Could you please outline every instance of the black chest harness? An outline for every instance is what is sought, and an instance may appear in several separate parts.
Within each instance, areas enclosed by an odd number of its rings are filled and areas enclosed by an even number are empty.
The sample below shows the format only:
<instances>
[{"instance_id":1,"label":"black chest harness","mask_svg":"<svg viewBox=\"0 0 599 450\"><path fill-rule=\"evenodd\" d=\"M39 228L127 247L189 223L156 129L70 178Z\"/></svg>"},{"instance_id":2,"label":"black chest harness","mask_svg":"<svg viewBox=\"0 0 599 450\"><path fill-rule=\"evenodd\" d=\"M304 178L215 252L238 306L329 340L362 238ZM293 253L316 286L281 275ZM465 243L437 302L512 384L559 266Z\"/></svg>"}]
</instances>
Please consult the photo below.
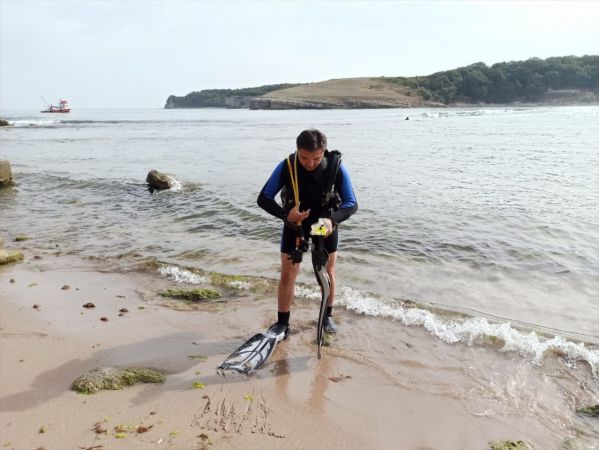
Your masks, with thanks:
<instances>
[{"instance_id":1,"label":"black chest harness","mask_svg":"<svg viewBox=\"0 0 599 450\"><path fill-rule=\"evenodd\" d=\"M297 204L300 203L300 198L309 199L302 202L303 206L316 207L319 217L330 217L331 213L339 208L341 204L341 199L335 185L341 161L341 153L336 150L331 151L325 150L324 158L320 165L325 164L324 168L317 167L316 171L321 170L309 183L304 183L302 187L302 196L300 197L300 180L298 176L298 157L297 152L287 157L287 167L291 185L285 183L281 191L281 201L286 214ZM290 253L289 257L293 264L302 262L302 254L309 250L309 245L304 235L304 231L301 223L291 224L286 225L295 225L296 237L295 249ZM311 176L308 172L305 177Z\"/></svg>"}]
</instances>

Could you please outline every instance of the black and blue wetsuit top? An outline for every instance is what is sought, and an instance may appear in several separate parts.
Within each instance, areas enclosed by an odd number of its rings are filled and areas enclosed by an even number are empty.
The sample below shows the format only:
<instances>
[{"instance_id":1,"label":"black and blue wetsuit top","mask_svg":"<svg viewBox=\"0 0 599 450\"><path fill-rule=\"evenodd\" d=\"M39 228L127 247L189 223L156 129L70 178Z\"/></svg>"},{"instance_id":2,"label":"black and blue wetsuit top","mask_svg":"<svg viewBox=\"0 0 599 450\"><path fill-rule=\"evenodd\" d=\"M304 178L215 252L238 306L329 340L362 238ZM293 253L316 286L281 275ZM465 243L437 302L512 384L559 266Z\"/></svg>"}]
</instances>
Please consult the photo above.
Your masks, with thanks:
<instances>
[{"instance_id":1,"label":"black and blue wetsuit top","mask_svg":"<svg viewBox=\"0 0 599 450\"><path fill-rule=\"evenodd\" d=\"M300 211L310 210L309 218L303 222L311 224L317 222L319 218L326 217L330 218L334 225L341 223L357 211L358 207L351 180L346 167L341 163L334 182L334 188L341 200L340 206L329 215L329 208L322 202L328 181L326 177L329 173L326 168L330 163L329 152L325 152L325 156L318 167L310 172L304 169L298 160L297 166L300 206ZM293 200L293 193L287 160L285 159L279 163L259 194L257 202L260 207L270 214L284 221L290 208L285 208L277 203L275 197L284 187ZM290 159L293 168L295 154L291 154Z\"/></svg>"}]
</instances>

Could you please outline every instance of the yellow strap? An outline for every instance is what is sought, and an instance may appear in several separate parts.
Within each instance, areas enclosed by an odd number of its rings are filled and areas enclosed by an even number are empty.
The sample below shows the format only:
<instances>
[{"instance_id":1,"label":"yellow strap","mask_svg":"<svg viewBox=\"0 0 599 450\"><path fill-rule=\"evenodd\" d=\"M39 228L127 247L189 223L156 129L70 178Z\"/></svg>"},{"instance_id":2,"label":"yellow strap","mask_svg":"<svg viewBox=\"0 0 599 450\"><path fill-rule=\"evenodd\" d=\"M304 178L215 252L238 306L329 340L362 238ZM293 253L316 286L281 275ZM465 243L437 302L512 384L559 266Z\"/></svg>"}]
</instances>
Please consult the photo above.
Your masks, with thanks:
<instances>
[{"instance_id":1,"label":"yellow strap","mask_svg":"<svg viewBox=\"0 0 599 450\"><path fill-rule=\"evenodd\" d=\"M296 151L294 159L294 166L292 170L292 168L289 155L287 158L287 162L294 196L295 205L299 205L299 188L297 170L297 158L298 156ZM298 227L302 222L297 222Z\"/></svg>"}]
</instances>

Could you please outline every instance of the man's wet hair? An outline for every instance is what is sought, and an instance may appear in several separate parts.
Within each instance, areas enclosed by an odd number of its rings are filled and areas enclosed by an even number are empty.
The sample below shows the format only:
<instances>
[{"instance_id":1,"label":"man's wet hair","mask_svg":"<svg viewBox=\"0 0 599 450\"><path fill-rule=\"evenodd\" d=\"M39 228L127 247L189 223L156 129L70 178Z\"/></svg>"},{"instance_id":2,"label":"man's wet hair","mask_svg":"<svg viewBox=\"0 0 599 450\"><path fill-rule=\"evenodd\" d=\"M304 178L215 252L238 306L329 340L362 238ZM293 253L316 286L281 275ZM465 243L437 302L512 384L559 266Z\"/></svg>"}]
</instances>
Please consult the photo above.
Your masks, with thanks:
<instances>
[{"instance_id":1,"label":"man's wet hair","mask_svg":"<svg viewBox=\"0 0 599 450\"><path fill-rule=\"evenodd\" d=\"M296 144L298 149L303 149L309 151L315 151L327 148L327 139L324 133L317 129L312 128L302 131L296 139Z\"/></svg>"}]
</instances>

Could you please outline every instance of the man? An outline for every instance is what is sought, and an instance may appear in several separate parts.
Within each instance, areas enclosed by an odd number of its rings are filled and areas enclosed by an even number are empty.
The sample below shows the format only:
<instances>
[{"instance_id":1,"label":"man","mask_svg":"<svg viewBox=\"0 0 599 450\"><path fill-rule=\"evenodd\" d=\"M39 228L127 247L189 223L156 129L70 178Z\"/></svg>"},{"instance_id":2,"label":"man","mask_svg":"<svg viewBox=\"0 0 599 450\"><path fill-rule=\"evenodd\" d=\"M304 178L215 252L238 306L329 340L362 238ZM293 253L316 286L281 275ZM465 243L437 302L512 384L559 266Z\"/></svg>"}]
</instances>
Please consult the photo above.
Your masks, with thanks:
<instances>
[{"instance_id":1,"label":"man","mask_svg":"<svg viewBox=\"0 0 599 450\"><path fill-rule=\"evenodd\" d=\"M279 163L258 196L258 205L270 214L284 221L281 242L281 274L278 289L278 321L268 329L278 335L284 333L285 339L289 333L290 310L294 295L295 281L299 271L302 252L307 250L304 239L308 238L311 225L323 217L327 231L324 242L329 258L327 270L330 280L330 294L327 300L327 315L325 321L325 332L334 333L338 330L332 319L332 313L336 284L335 274L338 238L337 225L348 218L357 211L357 203L348 171L340 161L340 153L335 151L328 152L326 135L315 128L301 131L296 141L297 152ZM281 190L282 206L275 201L275 196Z\"/></svg>"}]
</instances>

